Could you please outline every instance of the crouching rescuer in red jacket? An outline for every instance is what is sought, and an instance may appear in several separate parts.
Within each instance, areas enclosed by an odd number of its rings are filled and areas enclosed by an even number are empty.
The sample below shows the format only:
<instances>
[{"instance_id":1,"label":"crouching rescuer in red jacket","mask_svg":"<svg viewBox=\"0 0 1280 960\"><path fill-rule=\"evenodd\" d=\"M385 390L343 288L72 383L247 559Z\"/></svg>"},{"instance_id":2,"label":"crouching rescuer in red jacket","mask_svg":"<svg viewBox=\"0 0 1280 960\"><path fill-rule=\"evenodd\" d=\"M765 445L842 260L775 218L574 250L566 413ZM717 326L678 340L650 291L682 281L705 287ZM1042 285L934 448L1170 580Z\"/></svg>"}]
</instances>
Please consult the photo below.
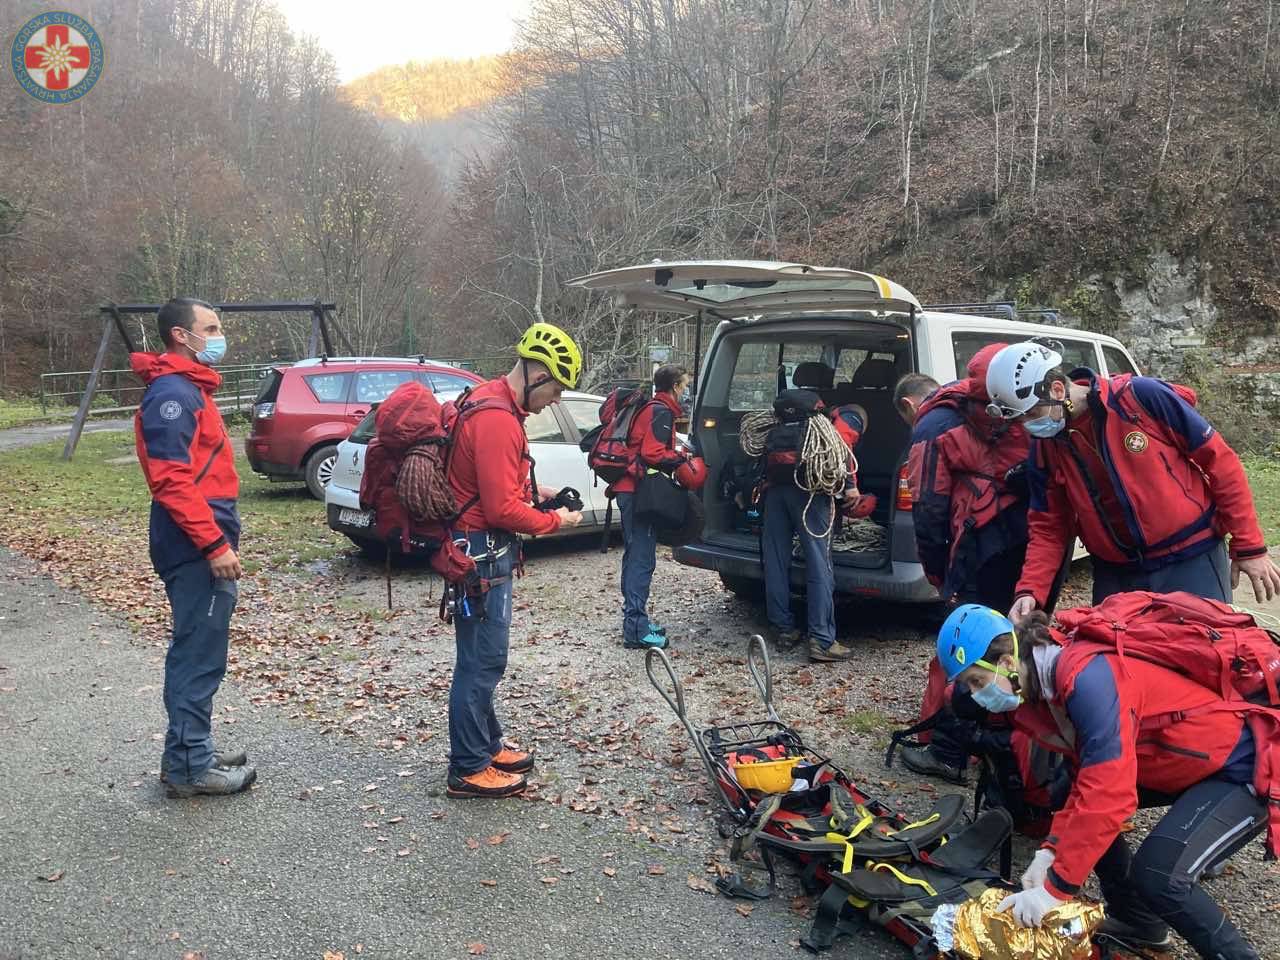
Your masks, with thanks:
<instances>
[{"instance_id":1,"label":"crouching rescuer in red jacket","mask_svg":"<svg viewBox=\"0 0 1280 960\"><path fill-rule=\"evenodd\" d=\"M1093 559L1093 603L1126 590L1184 591L1226 602L1241 573L1249 577L1259 602L1280 594L1280 571L1268 556L1243 467L1237 455L1195 409L1193 392L1153 378L1124 375L1104 379L1086 368L1064 373L1060 354L1039 343L1027 342L1009 345L992 360L986 376L992 415L1020 421L1033 438L1028 461L1030 543L1010 616L1015 622L1038 607L1044 609L1064 552L1078 534ZM1225 536L1231 537L1229 577Z\"/></svg>"},{"instance_id":2,"label":"crouching rescuer in red jacket","mask_svg":"<svg viewBox=\"0 0 1280 960\"><path fill-rule=\"evenodd\" d=\"M160 776L170 798L186 798L201 794L235 794L254 784L256 773L243 752L215 749L211 726L212 702L227 668L230 620L238 598L237 582L242 572L237 552L239 544L238 485L233 449L213 395L223 380L212 367L225 356L226 342L217 312L207 303L191 298L175 298L158 310L157 328L166 349L161 354L135 353L130 356L132 369L147 385L134 421L138 457L152 496L150 512L150 555L154 570L163 579L173 616L173 630L164 665L164 702L168 719Z\"/></svg>"},{"instance_id":3,"label":"crouching rescuer in red jacket","mask_svg":"<svg viewBox=\"0 0 1280 960\"><path fill-rule=\"evenodd\" d=\"M1213 642L1183 625L1187 613L1221 625L1241 616L1226 606L1181 593L1166 597L1144 592L1116 594L1103 608L1066 611L1059 618L1072 629L1067 636L1050 629L1045 614L1033 612L1020 630L995 610L972 604L957 608L941 628L937 653L949 677L969 689L978 704L993 712L1014 712L1014 723L1046 747L1066 755L1075 772L1066 803L1053 816L1050 831L1021 880L1022 890L1002 903L1022 926L1038 926L1055 906L1076 896L1091 871L1098 875L1108 915L1098 932L1133 946L1165 949L1170 926L1201 955L1212 960L1255 960L1260 956L1198 883L1205 871L1219 866L1268 827L1268 797L1277 797L1278 773L1271 758L1280 710L1244 697L1225 674ZM1221 627L1216 643L1229 643L1275 682L1275 646L1263 630ZM1171 807L1133 853L1125 839L1124 825L1140 806ZM1170 616L1152 623L1162 606ZM1273 822L1267 849L1276 842Z\"/></svg>"},{"instance_id":4,"label":"crouching rescuer in red jacket","mask_svg":"<svg viewBox=\"0 0 1280 960\"><path fill-rule=\"evenodd\" d=\"M522 792L527 784L524 775L535 765L531 755L507 746L495 712L493 695L507 665L512 607L512 579L519 561L519 534L542 535L581 521L581 514L562 507L554 511L541 511L532 506L536 494L531 468L533 463L524 427L526 417L558 401L563 390L575 388L582 369L581 353L573 340L558 327L540 322L528 328L517 345L518 360L510 373L476 387L468 396L473 403L489 399L491 404L463 419L453 439L447 475L459 508L466 506L453 528L455 537L464 538L486 592L460 598L454 614L456 657L449 703L450 761L446 793L453 798L508 797Z\"/></svg>"},{"instance_id":5,"label":"crouching rescuer in red jacket","mask_svg":"<svg viewBox=\"0 0 1280 960\"><path fill-rule=\"evenodd\" d=\"M656 370L653 377L654 397L636 412L627 439L630 466L627 474L611 485L611 492L617 499L621 514L624 548L621 570L621 587L623 602L623 644L627 649L664 648L668 643L666 629L649 618L646 609L656 562L657 529L636 516L636 491L640 476L647 471L654 470L671 475L686 490L699 490L705 481L706 470L701 458L691 457L676 445L675 420L682 412L679 399L689 384L689 376L683 367L665 364Z\"/></svg>"}]
</instances>

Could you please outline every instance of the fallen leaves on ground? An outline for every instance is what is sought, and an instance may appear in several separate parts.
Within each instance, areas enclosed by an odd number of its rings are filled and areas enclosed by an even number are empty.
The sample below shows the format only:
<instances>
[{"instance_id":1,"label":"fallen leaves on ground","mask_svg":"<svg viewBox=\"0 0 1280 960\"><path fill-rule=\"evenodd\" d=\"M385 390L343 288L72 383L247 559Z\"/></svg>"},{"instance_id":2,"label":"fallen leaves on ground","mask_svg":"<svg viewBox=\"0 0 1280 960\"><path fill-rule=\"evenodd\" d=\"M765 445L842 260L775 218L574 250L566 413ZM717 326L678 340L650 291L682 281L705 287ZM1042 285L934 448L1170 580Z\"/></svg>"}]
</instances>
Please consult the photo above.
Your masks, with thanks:
<instances>
[{"instance_id":1,"label":"fallen leaves on ground","mask_svg":"<svg viewBox=\"0 0 1280 960\"><path fill-rule=\"evenodd\" d=\"M476 942L468 945L468 953L473 956L477 956L485 954L487 950L486 944L482 942Z\"/></svg>"},{"instance_id":2,"label":"fallen leaves on ground","mask_svg":"<svg viewBox=\"0 0 1280 960\"><path fill-rule=\"evenodd\" d=\"M715 895L717 890L714 884L710 881L704 878L693 875L689 875L687 879L687 885L690 889Z\"/></svg>"},{"instance_id":3,"label":"fallen leaves on ground","mask_svg":"<svg viewBox=\"0 0 1280 960\"><path fill-rule=\"evenodd\" d=\"M38 879L51 883L61 880L65 874L65 870L60 869L48 875L39 875Z\"/></svg>"}]
</instances>

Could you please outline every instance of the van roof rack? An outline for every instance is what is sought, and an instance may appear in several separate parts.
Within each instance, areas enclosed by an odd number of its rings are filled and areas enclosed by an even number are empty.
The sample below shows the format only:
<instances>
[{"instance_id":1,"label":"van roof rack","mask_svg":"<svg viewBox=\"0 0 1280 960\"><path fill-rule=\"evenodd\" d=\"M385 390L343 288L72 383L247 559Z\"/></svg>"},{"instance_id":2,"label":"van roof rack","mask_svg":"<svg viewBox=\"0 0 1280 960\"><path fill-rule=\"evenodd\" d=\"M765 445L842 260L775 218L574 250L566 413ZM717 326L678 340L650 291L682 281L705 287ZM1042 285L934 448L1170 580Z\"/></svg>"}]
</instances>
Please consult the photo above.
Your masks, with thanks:
<instances>
[{"instance_id":1,"label":"van roof rack","mask_svg":"<svg viewBox=\"0 0 1280 960\"><path fill-rule=\"evenodd\" d=\"M1018 320L1018 313L1015 302L1010 301L986 302L925 304L923 310L930 311L953 313L1000 318L1011 320Z\"/></svg>"}]
</instances>

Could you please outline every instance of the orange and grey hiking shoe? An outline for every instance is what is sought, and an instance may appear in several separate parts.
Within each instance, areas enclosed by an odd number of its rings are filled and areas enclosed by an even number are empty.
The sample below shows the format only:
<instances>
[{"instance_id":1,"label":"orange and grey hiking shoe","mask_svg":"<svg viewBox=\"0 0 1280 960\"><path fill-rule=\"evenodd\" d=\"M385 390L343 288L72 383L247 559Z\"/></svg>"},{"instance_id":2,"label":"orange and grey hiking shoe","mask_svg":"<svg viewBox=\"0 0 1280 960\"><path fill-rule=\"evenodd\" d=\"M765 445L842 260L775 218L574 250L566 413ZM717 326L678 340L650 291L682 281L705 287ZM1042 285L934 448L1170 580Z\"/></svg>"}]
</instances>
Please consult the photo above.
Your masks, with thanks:
<instances>
[{"instance_id":1,"label":"orange and grey hiking shoe","mask_svg":"<svg viewBox=\"0 0 1280 960\"><path fill-rule=\"evenodd\" d=\"M449 772L446 795L452 798L500 798L514 796L524 791L528 783L522 775L507 773L490 766L478 772L463 776Z\"/></svg>"},{"instance_id":2,"label":"orange and grey hiking shoe","mask_svg":"<svg viewBox=\"0 0 1280 960\"><path fill-rule=\"evenodd\" d=\"M502 749L492 757L491 765L499 771L514 774L522 774L531 770L534 766L534 757L529 753L513 749L504 745Z\"/></svg>"}]
</instances>

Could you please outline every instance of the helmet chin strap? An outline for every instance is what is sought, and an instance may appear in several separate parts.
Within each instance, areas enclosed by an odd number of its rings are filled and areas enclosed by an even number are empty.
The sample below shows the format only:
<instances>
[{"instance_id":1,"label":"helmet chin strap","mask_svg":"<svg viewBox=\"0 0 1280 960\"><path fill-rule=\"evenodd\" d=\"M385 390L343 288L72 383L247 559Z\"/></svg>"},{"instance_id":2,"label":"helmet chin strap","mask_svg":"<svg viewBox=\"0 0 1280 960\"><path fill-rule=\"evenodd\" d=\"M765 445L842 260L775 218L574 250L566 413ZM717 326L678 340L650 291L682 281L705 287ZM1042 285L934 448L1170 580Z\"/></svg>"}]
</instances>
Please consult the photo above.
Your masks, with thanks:
<instances>
[{"instance_id":1,"label":"helmet chin strap","mask_svg":"<svg viewBox=\"0 0 1280 960\"><path fill-rule=\"evenodd\" d=\"M551 381L550 375L545 376L534 383L529 382L528 366L529 362L527 358L521 357L521 373L524 384L522 402L522 407L527 412L530 408L529 403L532 392L542 386Z\"/></svg>"}]
</instances>

